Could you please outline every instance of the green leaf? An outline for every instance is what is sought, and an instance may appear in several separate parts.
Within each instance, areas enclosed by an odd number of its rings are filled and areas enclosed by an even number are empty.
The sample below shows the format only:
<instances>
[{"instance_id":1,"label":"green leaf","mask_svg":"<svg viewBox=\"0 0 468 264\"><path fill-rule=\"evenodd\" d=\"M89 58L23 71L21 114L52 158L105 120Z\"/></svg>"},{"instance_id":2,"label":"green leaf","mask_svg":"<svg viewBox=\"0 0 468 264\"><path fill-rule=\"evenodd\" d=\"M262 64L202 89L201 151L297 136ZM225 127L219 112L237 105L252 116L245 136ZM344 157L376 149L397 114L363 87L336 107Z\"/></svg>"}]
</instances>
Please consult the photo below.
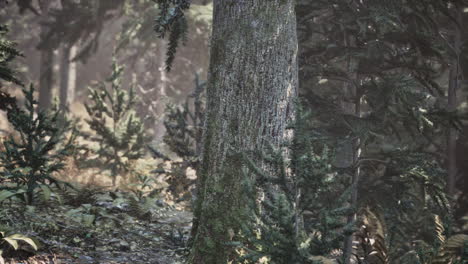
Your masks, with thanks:
<instances>
[{"instance_id":1,"label":"green leaf","mask_svg":"<svg viewBox=\"0 0 468 264\"><path fill-rule=\"evenodd\" d=\"M20 247L19 246L18 242L20 241L26 243L32 247L33 249L37 251L38 249L38 247L36 243L30 238L24 235L20 234L13 234L3 239L6 241L16 250Z\"/></svg>"},{"instance_id":2,"label":"green leaf","mask_svg":"<svg viewBox=\"0 0 468 264\"><path fill-rule=\"evenodd\" d=\"M16 193L11 192L7 190L2 190L4 191L0 191L0 202L1 202L15 195Z\"/></svg>"},{"instance_id":3,"label":"green leaf","mask_svg":"<svg viewBox=\"0 0 468 264\"><path fill-rule=\"evenodd\" d=\"M18 241L14 239L13 239L10 237L6 237L2 239L12 246L14 250L17 250L19 247Z\"/></svg>"},{"instance_id":4,"label":"green leaf","mask_svg":"<svg viewBox=\"0 0 468 264\"><path fill-rule=\"evenodd\" d=\"M86 226L92 226L95 219L95 215L87 214L83 214L82 217L83 224Z\"/></svg>"},{"instance_id":5,"label":"green leaf","mask_svg":"<svg viewBox=\"0 0 468 264\"><path fill-rule=\"evenodd\" d=\"M41 188L43 196L44 201L48 201L50 199L52 191L51 190L47 185L43 185L43 184L38 186Z\"/></svg>"},{"instance_id":6,"label":"green leaf","mask_svg":"<svg viewBox=\"0 0 468 264\"><path fill-rule=\"evenodd\" d=\"M13 196L20 194L25 193L25 190L17 190L13 192L8 190L3 190L1 191L0 192L0 202L4 201L4 200L8 199Z\"/></svg>"}]
</instances>

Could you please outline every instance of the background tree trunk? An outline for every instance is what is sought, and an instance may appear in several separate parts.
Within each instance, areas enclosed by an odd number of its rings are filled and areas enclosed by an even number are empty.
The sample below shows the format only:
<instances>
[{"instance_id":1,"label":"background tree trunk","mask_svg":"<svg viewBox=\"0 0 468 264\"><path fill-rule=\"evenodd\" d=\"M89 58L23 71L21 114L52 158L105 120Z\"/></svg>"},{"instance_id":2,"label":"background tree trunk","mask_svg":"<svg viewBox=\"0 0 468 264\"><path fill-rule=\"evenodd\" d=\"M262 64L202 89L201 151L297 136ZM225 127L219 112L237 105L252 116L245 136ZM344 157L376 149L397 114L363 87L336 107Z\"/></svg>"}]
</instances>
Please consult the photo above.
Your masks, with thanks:
<instances>
[{"instance_id":1,"label":"background tree trunk","mask_svg":"<svg viewBox=\"0 0 468 264\"><path fill-rule=\"evenodd\" d=\"M285 128L294 117L294 99L297 95L297 38L296 34L295 1L289 0L216 0L214 4L214 13L209 78L207 93L207 108L201 166L199 171L198 196L196 203L193 231L194 236L190 261L197 264L222 264L235 259L235 252L227 243L236 239L241 221L248 221L244 214L246 205L242 199L246 199L241 186L245 176L242 171L244 161L239 155L240 151L254 160L260 159L252 154L263 149L268 141L277 146L292 136Z\"/></svg>"},{"instance_id":2,"label":"background tree trunk","mask_svg":"<svg viewBox=\"0 0 468 264\"><path fill-rule=\"evenodd\" d=\"M163 120L166 103L165 101L167 96L167 86L168 78L166 68L166 60L167 44L165 40L159 40L158 51L158 68L159 82L157 86L158 90L158 97L156 103L155 109L156 113L154 114L158 117L155 121L154 128L154 139L161 142L166 131Z\"/></svg>"},{"instance_id":3,"label":"background tree trunk","mask_svg":"<svg viewBox=\"0 0 468 264\"><path fill-rule=\"evenodd\" d=\"M51 105L53 74L53 59L54 55L52 49L42 50L40 57L40 70L39 93L39 103L38 105L40 109L47 109Z\"/></svg>"},{"instance_id":4,"label":"background tree trunk","mask_svg":"<svg viewBox=\"0 0 468 264\"><path fill-rule=\"evenodd\" d=\"M67 45L62 49L62 53L60 67L60 110L67 110L69 105L73 102L74 98L74 94L76 81L76 62L71 61L76 55L76 46L72 45Z\"/></svg>"},{"instance_id":5,"label":"background tree trunk","mask_svg":"<svg viewBox=\"0 0 468 264\"><path fill-rule=\"evenodd\" d=\"M348 138L346 144L337 151L337 160L341 165L342 168L352 169L351 179L352 189L350 200L350 206L356 210L358 201L358 186L361 174L358 162L361 154L360 139L351 133L351 138ZM343 114L352 115L357 117L361 117L361 99L358 94L358 87L355 86L360 82L358 72L358 60L350 54L347 59L347 73L354 78L350 82L345 82L343 94L345 99L342 103ZM345 264L349 264L353 263L353 252L354 254L353 244L355 240L355 234L351 234L345 237L344 244L343 253ZM356 42L353 36L350 36L344 31L344 46L349 49L356 48ZM355 212L347 217L347 225L357 221L357 213Z\"/></svg>"},{"instance_id":6,"label":"background tree trunk","mask_svg":"<svg viewBox=\"0 0 468 264\"><path fill-rule=\"evenodd\" d=\"M457 110L457 91L459 87L461 74L460 63L460 59L462 46L461 37L461 26L463 25L462 10L459 6L455 6L455 14L454 16L457 20L458 25L454 25L453 44L453 51L456 56L452 61L450 69L449 79L447 111L453 112ZM451 196L455 195L456 187L455 187L458 174L456 151L457 145L457 130L450 126L447 130L447 193Z\"/></svg>"},{"instance_id":7,"label":"background tree trunk","mask_svg":"<svg viewBox=\"0 0 468 264\"><path fill-rule=\"evenodd\" d=\"M51 103L53 80L53 69L54 51L51 47L46 47L40 51L40 69L39 92L39 96L38 107L43 110L48 108ZM48 12L51 4L51 0L47 0L43 1L39 1L40 4L41 14L43 22L47 20L48 16ZM45 38L47 34L47 26L42 24L41 33L41 39Z\"/></svg>"}]
</instances>

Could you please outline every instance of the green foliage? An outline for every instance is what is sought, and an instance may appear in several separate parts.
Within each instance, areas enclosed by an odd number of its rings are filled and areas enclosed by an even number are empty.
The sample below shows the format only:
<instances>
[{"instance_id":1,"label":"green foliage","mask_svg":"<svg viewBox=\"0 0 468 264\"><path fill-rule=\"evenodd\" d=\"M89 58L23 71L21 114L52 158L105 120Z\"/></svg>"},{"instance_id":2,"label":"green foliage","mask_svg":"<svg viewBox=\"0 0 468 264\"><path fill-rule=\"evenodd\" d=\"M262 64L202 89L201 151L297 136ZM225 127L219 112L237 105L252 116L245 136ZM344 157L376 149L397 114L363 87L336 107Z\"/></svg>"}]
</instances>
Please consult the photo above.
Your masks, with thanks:
<instances>
[{"instance_id":1,"label":"green foliage","mask_svg":"<svg viewBox=\"0 0 468 264\"><path fill-rule=\"evenodd\" d=\"M178 46L181 40L185 42L187 38L186 36L188 28L188 25L185 13L190 7L190 0L154 0L158 5L160 11L159 15L156 19L155 31L157 32L160 38L164 38L167 34L169 35L168 39L169 39L167 52L166 67L167 70L170 71L175 55Z\"/></svg>"},{"instance_id":2,"label":"green foliage","mask_svg":"<svg viewBox=\"0 0 468 264\"><path fill-rule=\"evenodd\" d=\"M90 101L85 105L89 117L86 121L89 125L93 133L84 133L85 137L98 145L98 147L92 151L97 154L105 169L109 170L114 178L119 174L130 171L132 162L144 156L145 152L145 146L147 137L144 130L143 124L135 112L134 109L137 99L134 93L133 86L127 91L122 88L122 77L124 68L114 61L112 68L112 74L106 81L89 88L89 97Z\"/></svg>"},{"instance_id":3,"label":"green foliage","mask_svg":"<svg viewBox=\"0 0 468 264\"><path fill-rule=\"evenodd\" d=\"M6 37L9 28L5 25L0 25L0 78L8 82L12 82L16 84L21 84L21 82L15 75L17 74L12 70L8 64L17 57L23 55L19 51L14 48L16 44L10 41Z\"/></svg>"},{"instance_id":4,"label":"green foliage","mask_svg":"<svg viewBox=\"0 0 468 264\"><path fill-rule=\"evenodd\" d=\"M253 201L260 195L254 190L262 189L261 195L260 208L257 208L258 204L249 204L251 213L255 218L256 225L252 227L244 227L242 231L248 242L243 244L246 253L243 258L249 263L254 263L262 258L267 258L270 263L320 263L316 257L329 255L333 250L341 249L341 243L345 235L352 232L352 226L346 224L345 217L353 211L345 204L350 194L350 189L345 188L337 176L336 169L331 166L333 159L333 152L319 138L311 129L310 115L299 108L297 117L293 127L295 134L293 141L289 146L287 152L291 153L291 160L287 161L284 157L285 149L275 150L271 147L264 155L263 168L247 158L249 166L248 173L254 173L257 178L256 184L244 184Z\"/></svg>"},{"instance_id":5,"label":"green foliage","mask_svg":"<svg viewBox=\"0 0 468 264\"><path fill-rule=\"evenodd\" d=\"M44 192L49 187L43 187L52 184L58 184L61 182L54 178L53 174L61 170L64 166L64 159L71 154L73 147L73 143L76 135L74 130L70 133L70 122L57 110L52 110L51 112L39 111L36 115L35 110L37 103L33 96L34 90L32 84L29 89L23 87L23 92L25 96L25 103L24 110L16 107L7 112L8 121L10 122L18 136L12 135L3 143L5 150L0 153L0 165L3 170L0 173L1 181L14 184L0 187L14 192L24 188L26 193L26 202L33 203L34 191L39 188Z\"/></svg>"},{"instance_id":6,"label":"green foliage","mask_svg":"<svg viewBox=\"0 0 468 264\"><path fill-rule=\"evenodd\" d=\"M166 130L166 134L164 137L164 142L169 148L169 150L176 154L183 161L171 161L171 169L159 169L154 171L158 173L164 173L168 176L167 180L170 186L169 191L176 197L183 196L193 185L194 181L187 178L186 172L188 168L196 169L200 161L200 156L202 135L205 107L205 93L206 83L200 80L198 75L196 75L194 92L188 97L182 107L173 105L168 105L166 111L166 117L164 123ZM155 149L150 147L154 157L170 160Z\"/></svg>"},{"instance_id":7,"label":"green foliage","mask_svg":"<svg viewBox=\"0 0 468 264\"><path fill-rule=\"evenodd\" d=\"M413 153L405 151L394 151L385 155L389 161L385 166L385 170L380 177L366 178L362 180L359 186L360 197L359 201L361 208L369 207L360 214L365 222L371 224L362 224L368 229L358 232L361 242L364 237L382 242L378 251L383 256L394 261L399 260L404 253L414 250L414 241L425 244L431 252L441 244L440 237L450 233L451 229L444 229L452 223L449 201L446 194L444 181L445 173L436 162L426 155ZM367 248L374 248L364 243L362 247L364 256ZM437 224L434 219L434 214L438 217ZM438 215L445 216L439 219Z\"/></svg>"},{"instance_id":8,"label":"green foliage","mask_svg":"<svg viewBox=\"0 0 468 264\"><path fill-rule=\"evenodd\" d=\"M248 159L249 173L254 173L257 178L256 183L245 184L247 193L254 200L259 196L255 190L262 190L259 209L257 204L250 205L251 214L256 216L254 221L256 225L252 227L243 227L241 234L248 239L240 245L245 250L244 258L249 264L266 257L270 263L313 263L317 256L328 256L342 248L342 242L346 236L354 233L355 239L358 243L356 255L368 263L412 263L404 260L405 253L420 252L421 263L432 263L444 248L445 239L440 239L450 234L450 206L445 191L444 179L445 173L436 162L427 155L398 149L383 153L374 156L376 160L386 160L383 172L379 168L361 165L362 175L382 175L378 177L366 177L359 182L357 187L360 194L356 208L350 208L348 202L352 188L346 188L349 184L341 169L333 167L335 159L334 148L325 142L334 142L315 127L316 123L314 116L300 108L294 126L294 138L287 150L268 148L260 163ZM346 217L357 210L359 218L357 222L347 222ZM450 251L449 257L456 259L460 255L454 251ZM291 160L285 160L282 153L289 153ZM416 246L422 243L424 248Z\"/></svg>"},{"instance_id":9,"label":"green foliage","mask_svg":"<svg viewBox=\"0 0 468 264\"><path fill-rule=\"evenodd\" d=\"M10 249L17 250L23 249L27 246L31 247L34 251L38 251L38 243L31 238L27 236L20 234L14 233L16 234L10 234L4 231L4 230L0 230L0 260L3 260L2 255Z\"/></svg>"},{"instance_id":10,"label":"green foliage","mask_svg":"<svg viewBox=\"0 0 468 264\"><path fill-rule=\"evenodd\" d=\"M203 117L205 110L205 104L204 100L206 83L199 80L198 74L196 75L194 92L188 97L185 103L181 108L173 105L167 105L166 118L164 122L164 125L166 129L166 134L164 137L164 143L168 145L171 151L175 153L180 157L195 163L200 150L201 138L203 126Z\"/></svg>"},{"instance_id":11,"label":"green foliage","mask_svg":"<svg viewBox=\"0 0 468 264\"><path fill-rule=\"evenodd\" d=\"M0 80L2 80L20 85L22 84L18 78L14 75L17 73L10 68L9 63L18 56L22 56L20 52L15 49L15 43L11 42L5 37L8 32L8 27L5 25L0 25ZM16 99L4 91L0 90L0 110L7 111L11 111L16 108ZM2 85L0 81L0 88Z\"/></svg>"},{"instance_id":12,"label":"green foliage","mask_svg":"<svg viewBox=\"0 0 468 264\"><path fill-rule=\"evenodd\" d=\"M359 169L359 180L356 185L358 221L360 227L353 239L360 244L359 250L352 253L370 263L399 263L401 256L415 249L414 240L427 245L421 254L434 253L441 243L437 238L438 229L434 222L434 214L442 216L441 221L446 236L452 233L452 212L445 188L446 173L440 153L445 147L444 133L448 127L461 127L460 113L446 111L444 92L447 67L456 56L451 46L453 35L440 33L459 26L454 17L455 9L467 5L461 1L405 1L401 0L379 1L298 1L298 29L303 60L300 77L304 98L317 115L313 116L314 129L332 149L339 149L344 144L359 141L359 145L353 147L354 156L346 167L339 170L344 180Z\"/></svg>"}]
</instances>

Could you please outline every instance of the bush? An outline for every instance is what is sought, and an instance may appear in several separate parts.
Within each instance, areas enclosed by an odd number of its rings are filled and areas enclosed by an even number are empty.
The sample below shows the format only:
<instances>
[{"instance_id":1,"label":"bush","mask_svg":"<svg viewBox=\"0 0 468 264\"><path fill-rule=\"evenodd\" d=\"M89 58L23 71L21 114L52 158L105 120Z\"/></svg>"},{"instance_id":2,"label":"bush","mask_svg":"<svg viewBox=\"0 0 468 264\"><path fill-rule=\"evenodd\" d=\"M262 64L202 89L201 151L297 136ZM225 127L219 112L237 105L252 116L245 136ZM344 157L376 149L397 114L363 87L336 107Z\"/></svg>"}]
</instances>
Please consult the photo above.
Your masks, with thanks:
<instances>
[{"instance_id":1,"label":"bush","mask_svg":"<svg viewBox=\"0 0 468 264\"><path fill-rule=\"evenodd\" d=\"M83 133L87 139L98 144L98 148L91 151L98 155L101 165L103 165L105 170L110 170L113 180L113 185L116 186L116 177L120 174L131 170L131 162L139 159L143 157L145 153L145 145L148 138L145 133L143 124L133 109L137 100L132 86L128 91L122 88L122 77L124 69L114 59L111 76L107 80L89 88L89 94L90 102L85 105L89 117L86 121L89 125L93 133Z\"/></svg>"},{"instance_id":2,"label":"bush","mask_svg":"<svg viewBox=\"0 0 468 264\"><path fill-rule=\"evenodd\" d=\"M170 151L174 152L182 161L171 161L171 170L160 169L154 171L158 173L165 173L167 176L167 181L169 185L169 190L175 198L184 199L192 195L189 191L193 186L196 180L187 178L187 168L197 169L200 159L201 144L205 107L205 91L206 83L200 80L198 75L195 76L195 87L194 92L190 95L182 106L168 105L166 111L166 120L163 122L166 129L166 134L164 137L164 143L168 146ZM154 148L150 147L151 152L155 158L169 159Z\"/></svg>"},{"instance_id":3,"label":"bush","mask_svg":"<svg viewBox=\"0 0 468 264\"><path fill-rule=\"evenodd\" d=\"M35 107L37 103L33 96L34 90L32 84L28 89L23 87L23 92L25 96L25 103L24 110L16 106L7 109L7 115L8 119L18 135L18 137L11 136L3 142L4 147L4 151L0 152L0 166L3 170L0 173L0 180L8 184L0 188L5 190L14 191L25 190L25 199L27 203L32 203L34 198L34 191L38 188L45 190L49 184L57 184L61 183L53 177L54 173L60 171L64 166L64 159L72 153L75 136L75 131L71 131L71 136L67 139L70 129L70 122L56 109L49 111L39 111L35 115Z\"/></svg>"}]
</instances>

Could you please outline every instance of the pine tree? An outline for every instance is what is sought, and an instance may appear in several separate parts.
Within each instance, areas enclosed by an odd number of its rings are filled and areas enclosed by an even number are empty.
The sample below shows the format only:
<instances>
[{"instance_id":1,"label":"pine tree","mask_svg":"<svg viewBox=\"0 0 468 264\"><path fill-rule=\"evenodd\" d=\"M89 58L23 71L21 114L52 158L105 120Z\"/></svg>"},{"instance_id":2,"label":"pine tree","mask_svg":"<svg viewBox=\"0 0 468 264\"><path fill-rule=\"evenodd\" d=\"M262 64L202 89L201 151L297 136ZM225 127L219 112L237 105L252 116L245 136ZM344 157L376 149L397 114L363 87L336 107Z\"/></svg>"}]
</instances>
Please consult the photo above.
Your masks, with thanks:
<instances>
[{"instance_id":1,"label":"pine tree","mask_svg":"<svg viewBox=\"0 0 468 264\"><path fill-rule=\"evenodd\" d=\"M93 132L92 134L84 133L85 137L98 145L97 149L92 150L99 158L105 170L109 170L113 179L113 185L116 186L116 177L120 174L131 170L131 163L144 156L147 137L144 130L143 124L135 112L134 109L137 99L134 93L133 84L127 91L122 88L122 76L124 71L124 67L120 66L115 59L112 66L112 72L110 76L106 81L89 88L89 102L84 105L90 118L86 120Z\"/></svg>"},{"instance_id":2,"label":"pine tree","mask_svg":"<svg viewBox=\"0 0 468 264\"><path fill-rule=\"evenodd\" d=\"M0 25L0 78L8 82L12 82L20 85L21 81L14 75L16 75L15 71L11 69L9 63L17 57L23 55L19 51L14 48L16 44L8 40L6 36L8 32L8 27L5 25Z\"/></svg>"},{"instance_id":3,"label":"pine tree","mask_svg":"<svg viewBox=\"0 0 468 264\"><path fill-rule=\"evenodd\" d=\"M369 201L377 200L380 210L387 199L402 198L399 193L387 192L385 197L369 198L370 194L384 193L384 189L399 185L395 182L382 183L384 172L391 169L393 164L407 163L412 165L392 176L412 175L412 169L420 171L428 181L423 184L415 180L408 184L414 187L408 191L413 195L429 184L436 187L439 196L445 194L439 187L444 185L443 174L437 152L444 148L441 133L445 127L460 127L455 113L449 113L435 102L443 96L444 88L438 81L446 69L450 55L440 26L453 25L450 9L455 2L425 1L395 1L300 1L298 11L300 35L303 64L301 75L302 92L316 112L317 130L324 132L332 138L338 138L332 146L338 146L349 140L359 140L360 157L343 169L344 173L352 176L354 168L359 168L361 176L357 184L357 211L369 205ZM390 223L396 220L388 218L392 213L402 217L403 211L395 203L383 208L385 221ZM361 107L360 116L352 115L342 110L343 103ZM425 219L432 213L449 214L447 210L443 211L445 201L440 207L435 206L424 212ZM399 242L393 241L389 248L393 256L398 255ZM403 237L419 236L418 231L405 232ZM345 250L347 264L352 253L349 248ZM425 159L429 160L433 169L426 170ZM413 158L421 153L429 153L423 158ZM354 60L355 67L349 67L349 60ZM355 41L346 40L352 35ZM415 203L406 197L407 203ZM380 188L376 193L371 188Z\"/></svg>"},{"instance_id":4,"label":"pine tree","mask_svg":"<svg viewBox=\"0 0 468 264\"><path fill-rule=\"evenodd\" d=\"M0 165L3 169L1 173L1 181L14 183L14 186L6 185L0 188L14 192L25 193L26 203L33 203L35 191L39 188L43 190L47 189L52 184L59 185L61 182L54 177L54 173L60 171L64 166L64 159L71 154L74 147L74 141L76 133L72 131L70 136L70 122L57 110L53 110L49 112L41 111L35 112L38 103L33 96L34 90L32 85L28 88L22 88L26 99L24 109L19 108L15 105L7 109L7 116L9 121L19 136L17 137L12 136L3 143L5 150L0 153Z\"/></svg>"},{"instance_id":5,"label":"pine tree","mask_svg":"<svg viewBox=\"0 0 468 264\"><path fill-rule=\"evenodd\" d=\"M344 219L352 210L345 204L350 195L351 188L346 188L341 180L337 168L332 166L335 153L327 144L324 136L313 129L314 125L311 118L312 113L303 111L302 107L298 107L296 118L291 127L294 131L294 138L291 144L286 147L287 151L270 148L265 149L263 157L267 163L272 165L269 170L265 171L249 158L247 170L253 172L256 176L256 180L252 182L247 182L244 186L254 202L259 196L257 190L267 190L261 193L262 198L256 203L250 203L250 214L254 219L255 225L243 227L242 232L248 239L248 243L241 243L240 247L246 254L242 257L249 263L256 263L260 259L268 259L270 263L320 263L320 256L329 256L333 250L339 249L346 234L352 233L352 225L347 225ZM290 153L290 159L285 158L284 153Z\"/></svg>"}]
</instances>

